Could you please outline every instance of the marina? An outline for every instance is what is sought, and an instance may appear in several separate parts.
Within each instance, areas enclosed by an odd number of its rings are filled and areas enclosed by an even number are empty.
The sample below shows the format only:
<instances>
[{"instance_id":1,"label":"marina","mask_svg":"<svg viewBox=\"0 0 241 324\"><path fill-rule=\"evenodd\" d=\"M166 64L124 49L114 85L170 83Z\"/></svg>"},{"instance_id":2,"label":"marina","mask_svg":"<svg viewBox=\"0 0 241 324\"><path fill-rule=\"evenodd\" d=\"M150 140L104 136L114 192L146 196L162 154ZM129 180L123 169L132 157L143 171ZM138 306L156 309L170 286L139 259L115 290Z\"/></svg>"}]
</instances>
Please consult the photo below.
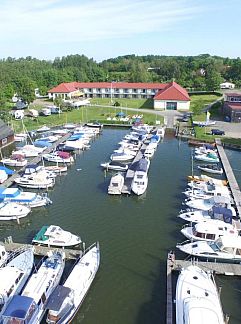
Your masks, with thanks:
<instances>
[{"instance_id":1,"label":"marina","mask_svg":"<svg viewBox=\"0 0 241 324\"><path fill-rule=\"evenodd\" d=\"M50 207L34 211L31 216L20 224L0 223L0 229L1 237L12 236L14 242L29 243L34 234L43 224L54 223L73 232L77 231L88 245L92 242L99 240L103 255L103 262L100 266L100 272L76 318L79 323L94 323L98 320L101 324L112 322L121 323L124 317L126 323L166 323L166 304L162 302L166 299L166 253L184 238L179 233L181 225L175 216L181 208L181 192L186 183L185 179L191 170L190 149L185 142L179 144L174 138L166 137L155 153L149 175L149 184L147 192L142 196L132 196L130 200L120 196L116 197L106 195L109 179L109 175L105 177L102 170L98 167L101 161L107 160L111 150L127 131L122 129L118 130L107 129L103 131L103 136L91 144L91 150L81 152L76 157L76 162L69 167L67 175L57 179L54 189L49 191L49 195L53 203ZM223 287L222 294L226 294L223 300L228 314L233 314L239 319L238 301L230 290L230 281L234 285L239 286L233 274L237 272L235 266L216 270L229 276ZM184 267L185 263L178 253L174 269ZM42 250L42 255L48 251L46 247L36 247ZM11 250L15 246L9 244L7 249ZM65 249L65 253L70 251L70 259L72 249ZM107 311L110 305L113 311ZM93 205L93 194L95 202Z\"/></svg>"}]
</instances>

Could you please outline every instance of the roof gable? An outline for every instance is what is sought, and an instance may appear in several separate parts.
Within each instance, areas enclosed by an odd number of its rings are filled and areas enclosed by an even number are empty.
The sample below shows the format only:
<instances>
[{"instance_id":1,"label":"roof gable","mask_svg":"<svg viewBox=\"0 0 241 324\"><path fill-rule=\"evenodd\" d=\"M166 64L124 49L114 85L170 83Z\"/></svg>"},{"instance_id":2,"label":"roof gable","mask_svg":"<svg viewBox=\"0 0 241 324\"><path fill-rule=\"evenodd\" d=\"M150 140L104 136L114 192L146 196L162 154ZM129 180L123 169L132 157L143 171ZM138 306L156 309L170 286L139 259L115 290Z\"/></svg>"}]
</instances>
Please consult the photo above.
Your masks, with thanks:
<instances>
[{"instance_id":1,"label":"roof gable","mask_svg":"<svg viewBox=\"0 0 241 324\"><path fill-rule=\"evenodd\" d=\"M172 81L162 90L161 90L155 95L154 100L171 100L186 101L190 101L190 98L186 90L176 83L177 82Z\"/></svg>"}]
</instances>

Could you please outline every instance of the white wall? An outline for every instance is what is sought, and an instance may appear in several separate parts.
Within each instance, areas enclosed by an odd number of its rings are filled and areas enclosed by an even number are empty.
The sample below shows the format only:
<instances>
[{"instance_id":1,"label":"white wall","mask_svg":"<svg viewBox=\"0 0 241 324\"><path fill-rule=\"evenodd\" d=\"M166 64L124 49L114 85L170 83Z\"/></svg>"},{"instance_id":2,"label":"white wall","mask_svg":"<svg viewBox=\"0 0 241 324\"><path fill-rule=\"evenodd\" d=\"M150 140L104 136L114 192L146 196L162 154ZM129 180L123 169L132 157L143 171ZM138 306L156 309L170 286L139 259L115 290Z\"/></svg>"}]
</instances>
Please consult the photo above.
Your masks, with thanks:
<instances>
[{"instance_id":1,"label":"white wall","mask_svg":"<svg viewBox=\"0 0 241 324\"><path fill-rule=\"evenodd\" d=\"M159 110L166 110L166 103L168 101L159 100L154 100L154 109ZM177 105L177 110L187 110L187 112L190 108L190 101L177 101ZM172 100L168 100L169 103L170 102L176 102L176 101Z\"/></svg>"}]
</instances>

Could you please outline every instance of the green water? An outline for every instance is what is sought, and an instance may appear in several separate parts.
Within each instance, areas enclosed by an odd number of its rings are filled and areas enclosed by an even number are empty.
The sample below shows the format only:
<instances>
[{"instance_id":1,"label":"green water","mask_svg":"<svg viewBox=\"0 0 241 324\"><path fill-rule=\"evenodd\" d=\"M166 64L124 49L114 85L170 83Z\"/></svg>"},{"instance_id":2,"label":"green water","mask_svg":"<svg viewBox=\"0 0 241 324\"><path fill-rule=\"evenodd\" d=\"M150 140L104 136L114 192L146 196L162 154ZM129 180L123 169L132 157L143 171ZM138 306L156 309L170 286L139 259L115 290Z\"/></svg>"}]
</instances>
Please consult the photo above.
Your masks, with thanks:
<instances>
[{"instance_id":1,"label":"green water","mask_svg":"<svg viewBox=\"0 0 241 324\"><path fill-rule=\"evenodd\" d=\"M70 168L66 176L58 177L55 188L49 194L54 203L46 208L34 209L29 217L23 220L19 226L14 223L0 223L0 238L12 235L14 240L18 242L30 242L35 233L42 225L55 224L80 235L87 246L99 239L101 251L101 265L95 280L74 322L86 324L148 324L165 323L166 266L165 262L168 250L175 248L176 243L186 240L179 232L183 222L176 217L181 208L184 197L182 193L186 186L186 175L190 174L191 170L190 148L184 143L180 143L171 136L166 136L164 141L160 144L152 160L149 172L149 183L147 191L144 197L128 196L114 197L106 195L111 173L106 176L99 166L100 163L108 160L110 155L117 144L128 131L107 129L92 144L90 150L83 152L77 156L76 161ZM241 322L240 294L241 288L240 280L232 277L218 277L218 283L222 285L222 299L225 312L231 314L230 323L236 324ZM230 158L238 165L239 153L229 151Z\"/></svg>"}]
</instances>

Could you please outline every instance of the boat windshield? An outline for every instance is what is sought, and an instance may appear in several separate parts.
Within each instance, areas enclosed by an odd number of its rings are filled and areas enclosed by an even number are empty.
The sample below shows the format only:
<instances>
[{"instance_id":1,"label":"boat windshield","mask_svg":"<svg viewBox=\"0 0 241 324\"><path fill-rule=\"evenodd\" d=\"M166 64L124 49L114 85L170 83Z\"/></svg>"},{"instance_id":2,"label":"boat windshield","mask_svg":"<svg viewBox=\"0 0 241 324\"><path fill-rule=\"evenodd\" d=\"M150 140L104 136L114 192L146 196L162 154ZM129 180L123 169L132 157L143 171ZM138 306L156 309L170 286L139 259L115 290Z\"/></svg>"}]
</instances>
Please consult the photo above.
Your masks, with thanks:
<instances>
[{"instance_id":1,"label":"boat windshield","mask_svg":"<svg viewBox=\"0 0 241 324\"><path fill-rule=\"evenodd\" d=\"M222 250L223 249L223 245L221 240L218 239L217 241L210 243L210 247L214 250L213 251L217 252Z\"/></svg>"}]
</instances>

